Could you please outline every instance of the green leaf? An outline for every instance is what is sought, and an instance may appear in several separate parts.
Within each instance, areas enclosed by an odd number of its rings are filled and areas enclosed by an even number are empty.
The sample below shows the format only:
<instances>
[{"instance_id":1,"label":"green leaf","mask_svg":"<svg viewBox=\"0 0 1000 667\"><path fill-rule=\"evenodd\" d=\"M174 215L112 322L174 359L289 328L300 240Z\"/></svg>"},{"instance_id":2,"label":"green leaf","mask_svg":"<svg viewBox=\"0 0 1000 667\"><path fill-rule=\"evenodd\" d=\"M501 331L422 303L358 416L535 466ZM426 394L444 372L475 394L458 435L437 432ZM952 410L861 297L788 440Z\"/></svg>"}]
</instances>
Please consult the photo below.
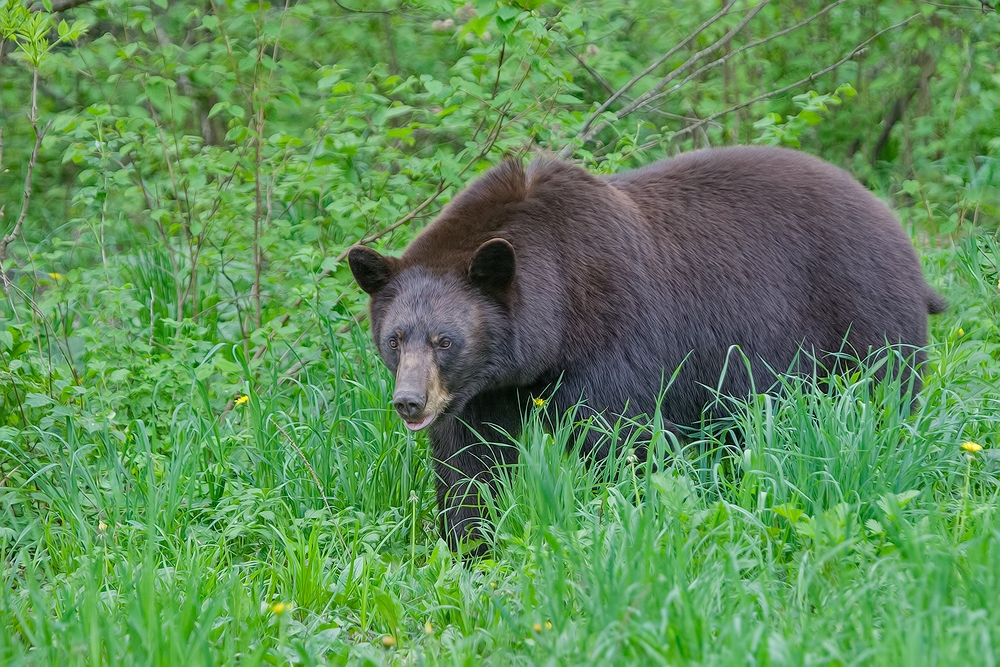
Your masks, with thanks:
<instances>
[{"instance_id":1,"label":"green leaf","mask_svg":"<svg viewBox=\"0 0 1000 667\"><path fill-rule=\"evenodd\" d=\"M815 125L821 122L822 119L820 115L814 111L808 110L803 110L796 116L804 121L809 125Z\"/></svg>"},{"instance_id":2,"label":"green leaf","mask_svg":"<svg viewBox=\"0 0 1000 667\"><path fill-rule=\"evenodd\" d=\"M388 119L400 116L409 113L413 111L413 107L406 105L399 105L390 108L385 111L384 117Z\"/></svg>"},{"instance_id":3,"label":"green leaf","mask_svg":"<svg viewBox=\"0 0 1000 667\"><path fill-rule=\"evenodd\" d=\"M515 19L520 15L521 10L510 6L501 6L497 11L496 19L498 27L505 32L509 32Z\"/></svg>"},{"instance_id":4,"label":"green leaf","mask_svg":"<svg viewBox=\"0 0 1000 667\"><path fill-rule=\"evenodd\" d=\"M774 513L787 519L793 524L798 523L804 512L800 509L789 503L773 506L771 509Z\"/></svg>"},{"instance_id":5,"label":"green leaf","mask_svg":"<svg viewBox=\"0 0 1000 667\"><path fill-rule=\"evenodd\" d=\"M868 531L874 535L881 535L885 533L885 529L879 521L875 519L870 519L865 522L865 526L868 530Z\"/></svg>"},{"instance_id":6,"label":"green leaf","mask_svg":"<svg viewBox=\"0 0 1000 667\"><path fill-rule=\"evenodd\" d=\"M122 382L128 378L130 374L129 369L124 368L113 371L108 377L109 381L114 382Z\"/></svg>"},{"instance_id":7,"label":"green leaf","mask_svg":"<svg viewBox=\"0 0 1000 667\"><path fill-rule=\"evenodd\" d=\"M55 402L52 398L45 394L35 393L28 393L25 398L25 404L31 407L39 408L40 407L54 404Z\"/></svg>"},{"instance_id":8,"label":"green leaf","mask_svg":"<svg viewBox=\"0 0 1000 667\"><path fill-rule=\"evenodd\" d=\"M567 32L576 32L583 24L583 16L579 13L572 11L565 11L560 17L560 21L562 25Z\"/></svg>"},{"instance_id":9,"label":"green leaf","mask_svg":"<svg viewBox=\"0 0 1000 667\"><path fill-rule=\"evenodd\" d=\"M782 116L776 113L769 113L754 123L752 127L759 129L766 128L781 122Z\"/></svg>"}]
</instances>

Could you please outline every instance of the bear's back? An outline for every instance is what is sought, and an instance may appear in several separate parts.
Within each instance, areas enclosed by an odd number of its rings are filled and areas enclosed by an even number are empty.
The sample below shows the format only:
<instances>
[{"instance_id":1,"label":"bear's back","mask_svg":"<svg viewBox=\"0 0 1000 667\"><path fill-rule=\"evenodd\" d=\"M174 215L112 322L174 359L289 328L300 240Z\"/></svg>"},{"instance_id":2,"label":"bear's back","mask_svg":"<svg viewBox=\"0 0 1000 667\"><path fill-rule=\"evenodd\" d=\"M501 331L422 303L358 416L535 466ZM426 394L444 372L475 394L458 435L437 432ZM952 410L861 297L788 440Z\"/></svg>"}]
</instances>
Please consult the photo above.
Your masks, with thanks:
<instances>
[{"instance_id":1,"label":"bear's back","mask_svg":"<svg viewBox=\"0 0 1000 667\"><path fill-rule=\"evenodd\" d=\"M751 382L731 348L738 345L751 361L755 379L788 369L802 346L818 353L842 350L846 333L857 355L888 342L924 346L930 294L909 238L890 211L846 172L810 156L781 148L745 147L697 151L614 176L599 177L560 161L535 161L526 172L518 162L506 162L471 183L405 250L401 266L466 276L472 255L483 242L498 237L508 240L516 252L516 279L508 297L511 359L506 380L528 383L561 377L568 401L585 396L596 405L648 413L663 379L684 363L670 394L668 417L677 423L693 423L711 397L705 386L716 386L723 367L729 369L722 391L745 396Z\"/></svg>"}]
</instances>

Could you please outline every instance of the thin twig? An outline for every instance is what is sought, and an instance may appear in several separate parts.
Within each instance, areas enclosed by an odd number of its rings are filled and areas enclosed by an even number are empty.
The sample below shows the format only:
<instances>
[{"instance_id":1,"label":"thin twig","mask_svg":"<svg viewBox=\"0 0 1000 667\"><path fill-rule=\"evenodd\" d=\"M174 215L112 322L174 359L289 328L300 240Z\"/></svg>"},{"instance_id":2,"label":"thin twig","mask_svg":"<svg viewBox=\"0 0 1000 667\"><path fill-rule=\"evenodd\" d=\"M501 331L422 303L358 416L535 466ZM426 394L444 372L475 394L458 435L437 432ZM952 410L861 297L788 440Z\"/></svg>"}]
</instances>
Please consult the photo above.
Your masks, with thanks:
<instances>
[{"instance_id":1,"label":"thin twig","mask_svg":"<svg viewBox=\"0 0 1000 667\"><path fill-rule=\"evenodd\" d=\"M586 63L585 59L575 52L573 48L566 44L564 48L591 76L596 81L609 93L613 94L617 94L610 82L609 82L595 70Z\"/></svg>"},{"instance_id":2,"label":"thin twig","mask_svg":"<svg viewBox=\"0 0 1000 667\"><path fill-rule=\"evenodd\" d=\"M442 179L437 188L434 192L416 207L403 217L395 222L379 231L369 235L359 240L357 244L368 244L388 234L399 227L407 223L416 217L428 206L436 200L449 184L447 180ZM336 257L335 261L339 263L346 258L351 248L347 248ZM481 156L477 156L477 160Z\"/></svg>"},{"instance_id":3,"label":"thin twig","mask_svg":"<svg viewBox=\"0 0 1000 667\"><path fill-rule=\"evenodd\" d=\"M294 449L308 470L320 494L326 508L332 517L336 517L327 499L323 486L318 477L314 469L300 448L291 437L281 426L272 415L270 418L271 423L282 433Z\"/></svg>"},{"instance_id":4,"label":"thin twig","mask_svg":"<svg viewBox=\"0 0 1000 667\"><path fill-rule=\"evenodd\" d=\"M33 69L33 81L31 93L31 104L29 120L36 139L27 166L21 211L11 231L0 240L0 272L4 285L9 288L9 283L6 272L2 270L3 263L7 258L8 247L19 235L28 212L32 191L32 178L43 138L52 123L47 124L44 130L39 131L38 124L38 116L37 97L39 74L37 66Z\"/></svg>"},{"instance_id":5,"label":"thin twig","mask_svg":"<svg viewBox=\"0 0 1000 667\"><path fill-rule=\"evenodd\" d=\"M0 173L2 173L3 155L3 129L4 128L0 127ZM0 204L0 221L4 216L4 212L6 204ZM2 54L3 44L1 39L0 42L0 54ZM1 266L0 270L2 270Z\"/></svg>"}]
</instances>

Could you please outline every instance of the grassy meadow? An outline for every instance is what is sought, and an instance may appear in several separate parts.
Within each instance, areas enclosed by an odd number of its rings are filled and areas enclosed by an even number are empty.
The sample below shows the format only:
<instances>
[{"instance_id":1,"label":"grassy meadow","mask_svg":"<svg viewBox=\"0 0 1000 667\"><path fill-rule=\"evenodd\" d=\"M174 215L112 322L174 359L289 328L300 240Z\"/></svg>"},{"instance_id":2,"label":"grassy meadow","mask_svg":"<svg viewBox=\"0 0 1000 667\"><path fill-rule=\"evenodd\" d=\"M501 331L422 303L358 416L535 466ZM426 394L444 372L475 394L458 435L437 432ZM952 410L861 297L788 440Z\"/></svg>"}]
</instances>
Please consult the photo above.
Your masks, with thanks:
<instances>
[{"instance_id":1,"label":"grassy meadow","mask_svg":"<svg viewBox=\"0 0 1000 667\"><path fill-rule=\"evenodd\" d=\"M497 526L492 557L462 564L438 539L433 484L424 439L407 434L388 406L391 381L352 316L309 311L313 348L278 333L268 353L255 359L234 346L235 363L222 361L218 347L181 351L171 361L134 360L163 381L146 396L131 396L128 379L110 369L62 390L81 396L62 405L37 392L19 397L24 410L38 417L27 431L2 428L2 586L0 590L0 662L7 664L560 664L992 664L1000 653L1000 360L1000 296L996 282L997 241L986 236L925 253L928 274L954 304L948 314L935 318L926 385L915 413L904 417L892 382L879 388L867 371L822 388L808 382L790 382L781 398L757 397L731 423L717 424L683 446L651 422L649 461L620 460L601 470L564 453L572 444L572 414L551 434L532 418L521 441L521 462L506 478L490 509ZM210 399L203 369L214 364L233 379L229 402ZM118 419L119 402L148 400L156 421ZM295 377L279 370L286 356L300 364ZM15 340L5 346L7 359L25 344Z\"/></svg>"},{"instance_id":2,"label":"grassy meadow","mask_svg":"<svg viewBox=\"0 0 1000 667\"><path fill-rule=\"evenodd\" d=\"M257 2L0 0L0 665L824 665L996 665L1000 659L1000 134L999 15L952 3L604 0ZM562 152L596 173L608 173L704 146L738 143L796 146L850 170L897 211L950 310L932 319L924 388L914 409L901 405L899 387L867 368L823 386L790 379L779 396L751 396L728 421L713 423L678 443L656 418L643 428L649 459L629 457L633 443L619 442L620 457L603 467L585 465L571 452L582 427L617 439L620 426L553 415L558 426L546 432L538 407L525 424L520 460L489 499L493 549L487 558L462 562L441 541L426 436L409 434L388 405L393 382L369 342L364 299L344 264L345 250L359 241L396 253L464 184L503 156Z\"/></svg>"}]
</instances>

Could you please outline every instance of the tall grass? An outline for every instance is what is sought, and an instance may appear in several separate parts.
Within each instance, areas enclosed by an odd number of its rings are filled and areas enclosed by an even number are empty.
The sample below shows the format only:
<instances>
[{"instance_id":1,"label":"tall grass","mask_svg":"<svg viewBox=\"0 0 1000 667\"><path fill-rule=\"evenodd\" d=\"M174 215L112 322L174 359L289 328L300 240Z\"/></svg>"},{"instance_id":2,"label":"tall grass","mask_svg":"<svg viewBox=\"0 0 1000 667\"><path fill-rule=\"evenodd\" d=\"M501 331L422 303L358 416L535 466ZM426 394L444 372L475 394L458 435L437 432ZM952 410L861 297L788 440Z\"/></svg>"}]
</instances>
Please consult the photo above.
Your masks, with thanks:
<instances>
[{"instance_id":1,"label":"tall grass","mask_svg":"<svg viewBox=\"0 0 1000 667\"><path fill-rule=\"evenodd\" d=\"M69 401L27 430L0 429L0 664L143 664L538 664L995 664L1000 653L1000 439L997 297L988 261L998 249L976 238L932 263L956 308L936 321L923 393L911 414L895 382L867 367L825 385L789 378L779 396L755 396L737 406L732 417L679 442L656 418L643 430L648 456L629 455L638 443L620 442L621 455L599 466L571 454L583 429L598 429L611 440L631 430L565 415L532 414L519 441L520 463L505 472L490 499L492 553L483 560L460 563L438 538L433 480L424 439L405 433L387 407L391 380L370 351L364 331L339 309L314 309L311 338L295 330L262 356L210 340L195 344L165 326L150 333L148 317L137 325L158 343L184 349L147 403L127 404L132 395L109 380L104 391ZM227 371L231 384L210 387L209 367ZM142 289L157 291L156 272L146 272ZM230 385L248 400L224 399ZM965 452L965 441L981 444L983 451Z\"/></svg>"}]
</instances>

